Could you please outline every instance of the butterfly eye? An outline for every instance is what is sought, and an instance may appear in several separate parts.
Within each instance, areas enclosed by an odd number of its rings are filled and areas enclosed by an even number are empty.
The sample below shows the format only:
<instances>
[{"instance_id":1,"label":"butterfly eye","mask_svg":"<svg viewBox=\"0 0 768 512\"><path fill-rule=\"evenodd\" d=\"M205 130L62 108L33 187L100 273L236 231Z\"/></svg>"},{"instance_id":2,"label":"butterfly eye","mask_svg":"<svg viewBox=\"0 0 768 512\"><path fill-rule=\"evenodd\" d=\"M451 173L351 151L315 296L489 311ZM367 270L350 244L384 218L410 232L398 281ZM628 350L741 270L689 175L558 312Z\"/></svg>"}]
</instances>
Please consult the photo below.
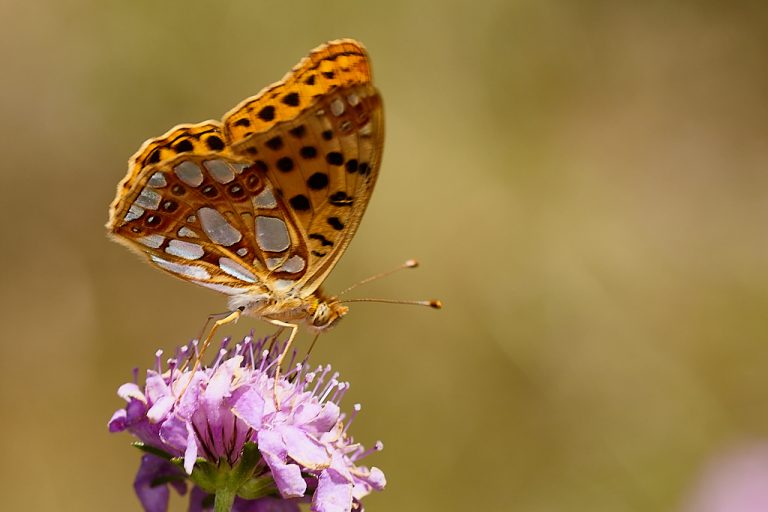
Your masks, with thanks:
<instances>
[{"instance_id":1,"label":"butterfly eye","mask_svg":"<svg viewBox=\"0 0 768 512\"><path fill-rule=\"evenodd\" d=\"M328 325L332 320L330 314L330 310L326 303L319 303L312 314L311 322L314 327L321 328L325 328L330 326Z\"/></svg>"}]
</instances>

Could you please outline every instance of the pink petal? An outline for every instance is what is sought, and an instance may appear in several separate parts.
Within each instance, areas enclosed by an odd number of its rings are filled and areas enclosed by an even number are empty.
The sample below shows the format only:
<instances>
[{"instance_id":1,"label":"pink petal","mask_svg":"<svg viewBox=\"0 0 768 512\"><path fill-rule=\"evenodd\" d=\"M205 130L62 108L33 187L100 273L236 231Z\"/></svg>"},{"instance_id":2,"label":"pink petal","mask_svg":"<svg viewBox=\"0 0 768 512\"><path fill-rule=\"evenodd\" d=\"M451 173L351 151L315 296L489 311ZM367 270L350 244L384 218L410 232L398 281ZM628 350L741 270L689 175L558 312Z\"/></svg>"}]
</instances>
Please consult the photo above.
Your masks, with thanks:
<instances>
[{"instance_id":1,"label":"pink petal","mask_svg":"<svg viewBox=\"0 0 768 512\"><path fill-rule=\"evenodd\" d=\"M141 401L136 399L131 399L129 403L126 406L126 415L127 413L126 424L129 426L144 421L147 409L146 402Z\"/></svg>"},{"instance_id":2,"label":"pink petal","mask_svg":"<svg viewBox=\"0 0 768 512\"><path fill-rule=\"evenodd\" d=\"M324 433L320 436L320 441L327 446L331 446L338 442L344 445L347 444L344 439L343 432L344 428L344 424L341 422L337 422L333 429L328 432Z\"/></svg>"},{"instance_id":3,"label":"pink petal","mask_svg":"<svg viewBox=\"0 0 768 512\"><path fill-rule=\"evenodd\" d=\"M160 438L162 442L178 450L186 450L189 435L186 421L177 416L172 416L162 423L159 433Z\"/></svg>"},{"instance_id":4,"label":"pink petal","mask_svg":"<svg viewBox=\"0 0 768 512\"><path fill-rule=\"evenodd\" d=\"M236 356L220 364L211 377L207 387L204 393L204 397L206 401L217 402L230 395L231 390L231 384L235 369L239 367L243 359L243 356Z\"/></svg>"},{"instance_id":5,"label":"pink petal","mask_svg":"<svg viewBox=\"0 0 768 512\"><path fill-rule=\"evenodd\" d=\"M355 499L359 500L371 493L372 490L382 491L386 484L386 480L382 471L375 467L369 469L361 466L352 470L354 483L353 496Z\"/></svg>"},{"instance_id":6,"label":"pink petal","mask_svg":"<svg viewBox=\"0 0 768 512\"><path fill-rule=\"evenodd\" d=\"M118 389L117 394L122 398L127 401L134 399L138 400L146 404L147 401L145 396L140 389L135 383L128 383L121 385Z\"/></svg>"},{"instance_id":7,"label":"pink petal","mask_svg":"<svg viewBox=\"0 0 768 512\"><path fill-rule=\"evenodd\" d=\"M368 476L367 481L374 489L379 491L383 490L386 485L386 479L384 473L380 469L376 467L372 467Z\"/></svg>"},{"instance_id":8,"label":"pink petal","mask_svg":"<svg viewBox=\"0 0 768 512\"><path fill-rule=\"evenodd\" d=\"M337 404L331 402L327 402L320 411L316 414L314 418L308 420L306 424L317 431L322 433L330 431L337 423L340 414L340 410Z\"/></svg>"},{"instance_id":9,"label":"pink petal","mask_svg":"<svg viewBox=\"0 0 768 512\"><path fill-rule=\"evenodd\" d=\"M254 387L249 387L236 401L232 409L232 411L237 417L241 419L251 428L256 430L261 429L264 410L265 401L259 392Z\"/></svg>"},{"instance_id":10,"label":"pink petal","mask_svg":"<svg viewBox=\"0 0 768 512\"><path fill-rule=\"evenodd\" d=\"M126 420L127 418L127 413L125 409L118 409L113 415L108 424L109 432L113 433L123 431L127 426Z\"/></svg>"},{"instance_id":11,"label":"pink petal","mask_svg":"<svg viewBox=\"0 0 768 512\"><path fill-rule=\"evenodd\" d=\"M174 396L169 395L165 395L154 403L147 413L148 420L152 423L157 423L167 417L175 402Z\"/></svg>"},{"instance_id":12,"label":"pink petal","mask_svg":"<svg viewBox=\"0 0 768 512\"><path fill-rule=\"evenodd\" d=\"M301 469L299 465L295 464L286 464L277 457L267 453L263 453L264 459L269 467L276 485L281 494L285 498L302 497L306 491L306 483L301 474Z\"/></svg>"},{"instance_id":13,"label":"pink petal","mask_svg":"<svg viewBox=\"0 0 768 512\"><path fill-rule=\"evenodd\" d=\"M194 375L187 372L178 376L174 381L173 387L174 389L174 396L178 396L185 389L184 393L177 405L177 409L180 414L189 419L199 406L199 399L201 392L201 385L208 380L208 376L203 371L197 371Z\"/></svg>"},{"instance_id":14,"label":"pink petal","mask_svg":"<svg viewBox=\"0 0 768 512\"><path fill-rule=\"evenodd\" d=\"M306 483L302 477L300 467L296 464L286 464L287 458L287 451L282 438L277 432L263 430L259 432L257 437L259 448L272 473L276 485L282 496L286 498L303 496L306 491Z\"/></svg>"},{"instance_id":15,"label":"pink petal","mask_svg":"<svg viewBox=\"0 0 768 512\"><path fill-rule=\"evenodd\" d=\"M145 392L150 403L155 403L163 397L171 394L169 387L162 376L157 374L152 375L147 377L145 385Z\"/></svg>"},{"instance_id":16,"label":"pink petal","mask_svg":"<svg viewBox=\"0 0 768 512\"><path fill-rule=\"evenodd\" d=\"M321 472L316 490L313 498L311 508L312 512L347 512L351 511L352 503L352 493L353 487L352 483L332 469Z\"/></svg>"},{"instance_id":17,"label":"pink petal","mask_svg":"<svg viewBox=\"0 0 768 512\"><path fill-rule=\"evenodd\" d=\"M312 469L322 469L328 466L331 461L330 457L324 446L301 430L296 427L288 425L282 425L279 430L285 443L289 456L303 466Z\"/></svg>"},{"instance_id":18,"label":"pink petal","mask_svg":"<svg viewBox=\"0 0 768 512\"><path fill-rule=\"evenodd\" d=\"M192 428L187 425L188 435L186 448L184 458L184 468L187 474L191 474L197 457L197 443Z\"/></svg>"},{"instance_id":19,"label":"pink petal","mask_svg":"<svg viewBox=\"0 0 768 512\"><path fill-rule=\"evenodd\" d=\"M260 430L257 437L259 449L262 453L269 453L279 458L284 461L287 457L287 450L282 437L277 432L269 430Z\"/></svg>"},{"instance_id":20,"label":"pink petal","mask_svg":"<svg viewBox=\"0 0 768 512\"><path fill-rule=\"evenodd\" d=\"M356 469L353 463L349 459L344 457L339 451L334 451L330 467L337 473L351 483L353 482L353 476L351 470Z\"/></svg>"},{"instance_id":21,"label":"pink petal","mask_svg":"<svg viewBox=\"0 0 768 512\"><path fill-rule=\"evenodd\" d=\"M294 414L295 422L299 424L305 424L310 422L320 414L322 410L322 406L317 403L310 401L304 401L296 408Z\"/></svg>"}]
</instances>

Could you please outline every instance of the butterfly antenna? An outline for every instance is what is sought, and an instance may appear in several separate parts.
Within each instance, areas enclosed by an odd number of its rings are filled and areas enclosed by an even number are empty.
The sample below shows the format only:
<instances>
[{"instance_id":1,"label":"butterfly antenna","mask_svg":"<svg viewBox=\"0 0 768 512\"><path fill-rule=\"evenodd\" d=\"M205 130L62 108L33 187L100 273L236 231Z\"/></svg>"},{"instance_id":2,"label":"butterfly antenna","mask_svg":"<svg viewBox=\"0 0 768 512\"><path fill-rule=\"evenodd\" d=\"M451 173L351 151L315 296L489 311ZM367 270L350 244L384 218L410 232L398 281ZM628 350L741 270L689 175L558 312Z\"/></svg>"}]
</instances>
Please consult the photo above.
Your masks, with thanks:
<instances>
[{"instance_id":1,"label":"butterfly antenna","mask_svg":"<svg viewBox=\"0 0 768 512\"><path fill-rule=\"evenodd\" d=\"M414 259L410 259L405 262L397 267L388 271L377 274L364 279L352 285L341 292L336 296L339 297L356 288L361 285L371 282L390 275L404 269L415 268L419 266L419 263Z\"/></svg>"},{"instance_id":2,"label":"butterfly antenna","mask_svg":"<svg viewBox=\"0 0 768 512\"><path fill-rule=\"evenodd\" d=\"M440 309L444 306L441 301L436 299L416 301L417 300L402 300L392 299L370 298L357 298L355 299L350 299L339 302L341 303L364 302L370 302L396 304L413 305L426 306L435 309Z\"/></svg>"}]
</instances>

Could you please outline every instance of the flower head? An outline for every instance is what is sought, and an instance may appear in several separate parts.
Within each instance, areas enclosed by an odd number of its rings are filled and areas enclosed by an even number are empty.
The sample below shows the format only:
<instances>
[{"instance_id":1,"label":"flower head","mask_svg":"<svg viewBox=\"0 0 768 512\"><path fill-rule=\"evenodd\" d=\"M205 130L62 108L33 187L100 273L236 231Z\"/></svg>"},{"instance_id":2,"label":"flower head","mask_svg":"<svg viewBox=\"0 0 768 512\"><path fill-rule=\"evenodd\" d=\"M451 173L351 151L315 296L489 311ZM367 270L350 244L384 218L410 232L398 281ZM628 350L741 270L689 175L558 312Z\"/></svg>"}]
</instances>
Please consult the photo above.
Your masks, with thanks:
<instances>
[{"instance_id":1,"label":"flower head","mask_svg":"<svg viewBox=\"0 0 768 512\"><path fill-rule=\"evenodd\" d=\"M122 385L117 392L128 404L115 412L108 425L111 432L127 430L138 438L145 453L135 481L136 491L146 512L165 512L168 506L169 484L173 484L181 494L186 491L185 478L193 481L190 510L210 509L210 495L215 496L216 510L258 511L262 510L297 511L296 501L311 499L311 510L320 512L360 510L360 499L374 490L382 490L385 484L384 474L378 468L356 465L363 457L382 448L381 442L367 451L346 433L360 407L355 405L353 415L347 419L338 406L350 384L341 382L329 366L309 370L305 364L297 364L274 382L278 347L268 350L264 340L257 342L248 337L228 351L226 340L212 365L192 371L196 351L185 346L163 366L160 351L156 355L156 368L148 371L143 389L135 382Z\"/></svg>"}]
</instances>

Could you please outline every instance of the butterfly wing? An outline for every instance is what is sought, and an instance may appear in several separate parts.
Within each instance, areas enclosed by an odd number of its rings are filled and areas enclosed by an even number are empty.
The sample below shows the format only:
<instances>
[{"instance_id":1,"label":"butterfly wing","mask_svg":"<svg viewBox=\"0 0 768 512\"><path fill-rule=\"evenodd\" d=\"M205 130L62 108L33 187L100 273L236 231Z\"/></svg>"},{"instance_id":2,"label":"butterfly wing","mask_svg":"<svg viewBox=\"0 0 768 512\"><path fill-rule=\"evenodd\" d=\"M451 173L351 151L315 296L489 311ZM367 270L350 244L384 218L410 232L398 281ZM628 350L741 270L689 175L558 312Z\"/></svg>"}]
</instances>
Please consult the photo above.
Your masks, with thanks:
<instances>
[{"instance_id":1,"label":"butterfly wing","mask_svg":"<svg viewBox=\"0 0 768 512\"><path fill-rule=\"evenodd\" d=\"M304 298L316 290L341 256L355 232L366 207L378 173L383 139L383 118L380 98L372 83L366 50L352 40L331 42L316 49L282 80L241 103L223 121L177 126L163 136L146 142L132 159L110 210L109 230L118 241L147 256L151 264L178 277L229 294L267 295L292 292Z\"/></svg>"},{"instance_id":2,"label":"butterfly wing","mask_svg":"<svg viewBox=\"0 0 768 512\"><path fill-rule=\"evenodd\" d=\"M222 140L220 125L214 121L198 125L178 126L161 138L149 140L133 160L143 162L138 172L129 174L119 186L118 196L112 206L108 228L117 240L147 257L151 265L188 281L228 294L268 295L306 273L306 260L308 251L290 217L285 214L287 207L280 197L276 197L273 186L257 163L233 156Z\"/></svg>"},{"instance_id":3,"label":"butterfly wing","mask_svg":"<svg viewBox=\"0 0 768 512\"><path fill-rule=\"evenodd\" d=\"M293 287L303 297L310 295L320 286L343 253L354 235L369 201L378 174L383 144L383 113L380 95L373 85L368 57L363 47L354 41L344 40L329 43L316 49L279 83L244 101L224 118L224 129L231 148L237 154L250 156L262 164L270 181L277 187L277 192L287 203L304 245L309 248L308 271L296 281Z\"/></svg>"}]
</instances>

